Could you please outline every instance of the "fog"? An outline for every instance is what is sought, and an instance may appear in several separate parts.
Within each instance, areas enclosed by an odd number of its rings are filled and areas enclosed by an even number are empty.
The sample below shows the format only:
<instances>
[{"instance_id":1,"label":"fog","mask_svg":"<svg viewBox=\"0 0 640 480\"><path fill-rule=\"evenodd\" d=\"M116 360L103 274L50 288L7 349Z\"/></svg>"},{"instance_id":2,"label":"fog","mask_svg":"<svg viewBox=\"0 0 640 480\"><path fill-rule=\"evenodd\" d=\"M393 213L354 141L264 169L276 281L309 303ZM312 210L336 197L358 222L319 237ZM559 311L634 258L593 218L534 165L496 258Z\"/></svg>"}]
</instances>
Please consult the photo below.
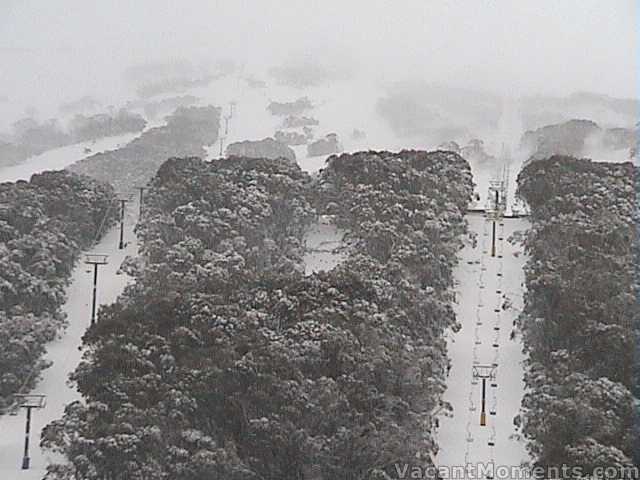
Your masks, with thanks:
<instances>
[{"instance_id":1,"label":"fog","mask_svg":"<svg viewBox=\"0 0 640 480\"><path fill-rule=\"evenodd\" d=\"M0 5L0 130L28 112L44 120L58 115L61 109L81 104L123 105L128 101L170 90L175 93L207 84L234 67L253 81L288 85L297 89L352 80L355 88L385 88L398 82L420 82L485 92L498 97L529 95L561 96L584 90L616 97L637 97L638 75L635 0L518 1L506 0L404 0L399 2L368 0L307 2L287 0L190 1L140 0L133 2L89 2L77 0L1 0ZM503 135L514 135L502 124Z\"/></svg>"}]
</instances>

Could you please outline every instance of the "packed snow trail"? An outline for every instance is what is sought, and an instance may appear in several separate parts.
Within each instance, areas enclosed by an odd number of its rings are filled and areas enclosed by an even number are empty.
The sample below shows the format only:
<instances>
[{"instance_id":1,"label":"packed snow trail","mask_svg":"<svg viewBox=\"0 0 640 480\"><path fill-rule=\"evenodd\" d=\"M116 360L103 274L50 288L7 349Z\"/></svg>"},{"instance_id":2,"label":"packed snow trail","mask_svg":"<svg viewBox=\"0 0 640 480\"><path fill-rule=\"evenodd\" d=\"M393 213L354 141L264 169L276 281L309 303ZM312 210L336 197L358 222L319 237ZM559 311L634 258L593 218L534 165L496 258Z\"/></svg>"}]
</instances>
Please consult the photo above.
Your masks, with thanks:
<instances>
[{"instance_id":1,"label":"packed snow trail","mask_svg":"<svg viewBox=\"0 0 640 480\"><path fill-rule=\"evenodd\" d=\"M525 257L520 244L512 244L507 240L514 232L528 229L527 219L505 218L496 221L496 257L491 257L492 226L483 213L467 215L470 232L477 235L477 244L468 242L458 256L460 261L454 272L456 283L456 315L462 328L457 334L451 333L448 339L448 350L452 365L443 399L453 407L452 415L440 416L438 438L440 449L435 462L442 467L469 467L473 469L468 476L478 475L480 466L496 466L517 467L528 459L524 444L512 435L516 433L513 421L519 410L524 389L523 376L524 355L519 334L511 338L516 318L522 308ZM497 364L495 380L487 380L486 401L486 426L480 426L482 381L473 378L473 365L487 365L492 366ZM482 475L475 478L488 478Z\"/></svg>"},{"instance_id":2,"label":"packed snow trail","mask_svg":"<svg viewBox=\"0 0 640 480\"><path fill-rule=\"evenodd\" d=\"M0 416L0 480L40 480L46 472L47 464L59 458L41 450L39 446L41 430L51 421L61 418L66 405L80 398L78 392L67 385L68 375L75 369L81 358L82 353L79 349L81 338L90 323L93 273L93 268L89 273L82 256L72 272L71 281L66 290L67 299L61 310L67 315L68 326L59 339L48 344L45 359L54 363L42 373L42 378L33 391L24 393L44 394L48 397L45 409L32 411L30 446L31 468L27 470L21 470L25 432L25 410L19 410L15 416L9 415ZM126 275L117 273L125 256L137 254L137 242L133 231L138 205L133 202L128 205L124 239L127 244L123 250L118 249L119 233L119 225L110 230L96 246L87 253L109 254L108 264L99 267L97 294L97 305L113 303L131 278Z\"/></svg>"}]
</instances>

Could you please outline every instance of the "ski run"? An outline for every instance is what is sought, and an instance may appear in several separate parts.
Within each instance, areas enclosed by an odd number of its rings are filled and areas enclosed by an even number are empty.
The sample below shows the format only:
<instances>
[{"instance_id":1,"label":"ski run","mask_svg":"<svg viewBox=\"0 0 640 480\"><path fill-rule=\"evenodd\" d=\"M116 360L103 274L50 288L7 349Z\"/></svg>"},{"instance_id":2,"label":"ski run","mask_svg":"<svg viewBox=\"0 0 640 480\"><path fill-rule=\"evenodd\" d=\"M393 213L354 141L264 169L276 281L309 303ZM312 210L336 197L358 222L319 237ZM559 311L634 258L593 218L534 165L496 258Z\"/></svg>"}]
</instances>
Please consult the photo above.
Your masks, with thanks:
<instances>
[{"instance_id":1,"label":"ski run","mask_svg":"<svg viewBox=\"0 0 640 480\"><path fill-rule=\"evenodd\" d=\"M482 213L467 214L470 233L476 241L468 241L459 256L459 263L454 273L456 281L456 317L462 328L458 333L451 333L448 338L448 352L451 364L444 400L451 405L453 411L440 415L439 441L440 449L435 463L454 476L453 467L466 467L466 478L487 478L494 467L519 467L527 458L523 443L514 437L515 431L513 420L519 409L524 387L522 345L515 329L514 322L522 308L525 257L521 245L512 238L513 233L527 229L527 220L519 218L501 218L496 223L496 245L495 256L491 256L492 222ZM474 378L474 371L477 375L489 375L485 382L485 416L482 415L482 378ZM482 416L486 425L481 425Z\"/></svg>"}]
</instances>

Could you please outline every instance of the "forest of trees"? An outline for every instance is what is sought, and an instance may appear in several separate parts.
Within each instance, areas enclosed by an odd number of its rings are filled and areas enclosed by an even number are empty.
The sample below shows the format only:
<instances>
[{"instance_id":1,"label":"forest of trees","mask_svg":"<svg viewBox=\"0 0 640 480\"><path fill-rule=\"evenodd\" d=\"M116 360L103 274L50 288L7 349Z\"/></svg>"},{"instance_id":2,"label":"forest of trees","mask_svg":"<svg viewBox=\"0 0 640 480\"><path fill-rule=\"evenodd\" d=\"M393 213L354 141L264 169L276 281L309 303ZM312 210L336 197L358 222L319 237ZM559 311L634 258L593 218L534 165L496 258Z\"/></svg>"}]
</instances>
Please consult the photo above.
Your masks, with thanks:
<instances>
[{"instance_id":1,"label":"forest of trees","mask_svg":"<svg viewBox=\"0 0 640 480\"><path fill-rule=\"evenodd\" d=\"M472 183L468 163L453 153L372 152L332 157L317 181L286 160L232 158L209 164L197 158L171 159L162 165L153 179L138 230L143 258L134 282L116 303L100 310L98 323L85 334L86 357L72 376L85 400L68 405L63 418L50 424L43 433L42 445L65 455L70 463L50 466L51 478L168 479L312 479L316 475L343 480L384 478L396 462L429 465L437 447L432 436L433 411L440 406L447 364L443 332L457 325L451 304L452 271L465 229L464 212L471 197ZM348 234L349 257L333 271L303 275L304 234L318 214L331 213Z\"/></svg>"},{"instance_id":2,"label":"forest of trees","mask_svg":"<svg viewBox=\"0 0 640 480\"><path fill-rule=\"evenodd\" d=\"M0 168L22 163L27 159L32 156L41 154L49 150L81 142L112 136L142 131L146 127L146 122L140 115L131 113L126 110L122 109L114 113L93 115L88 117L80 114L75 116L66 127L54 119L44 122L39 122L31 118L25 118L13 123L13 132L4 139L0 139Z\"/></svg>"},{"instance_id":3,"label":"forest of trees","mask_svg":"<svg viewBox=\"0 0 640 480\"><path fill-rule=\"evenodd\" d=\"M119 191L128 191L138 186L144 186L153 176L161 164L168 158L176 156L205 156L204 147L217 142L220 119L220 109L212 106L204 107L180 107L173 114L168 116L166 125L150 129L120 149L93 155L70 166L69 170L87 175L104 182L110 183Z\"/></svg>"},{"instance_id":4,"label":"forest of trees","mask_svg":"<svg viewBox=\"0 0 640 480\"><path fill-rule=\"evenodd\" d=\"M274 116L298 116L314 108L314 105L308 97L301 97L294 101L290 102L271 102L266 109Z\"/></svg>"},{"instance_id":5,"label":"forest of trees","mask_svg":"<svg viewBox=\"0 0 640 480\"><path fill-rule=\"evenodd\" d=\"M542 466L579 466L587 476L596 467L628 466L640 462L638 428L638 399L640 392L638 348L638 279L633 269L639 254L636 230L638 223L636 172L632 164L600 163L555 155L548 159L529 163L518 176L518 192L531 207L532 223L525 244L529 259L525 267L526 283L525 309L520 318L528 360L525 379L527 388L519 420L534 462Z\"/></svg>"},{"instance_id":6,"label":"forest of trees","mask_svg":"<svg viewBox=\"0 0 640 480\"><path fill-rule=\"evenodd\" d=\"M81 251L93 245L102 222L108 225L115 220L116 209L112 210L113 214L107 215L109 205L115 200L112 188L69 172L55 171L34 175L29 182L0 183L0 413L11 403L11 396L21 389L25 393L34 386L42 369L47 366L42 359L46 343L54 339L67 322L59 309L64 301L64 293L70 274Z\"/></svg>"},{"instance_id":7,"label":"forest of trees","mask_svg":"<svg viewBox=\"0 0 640 480\"><path fill-rule=\"evenodd\" d=\"M303 127L302 132L294 131L289 131L277 130L274 135L274 139L279 142L285 145L290 146L294 146L305 145L309 143L313 138L313 132L311 128L307 127Z\"/></svg>"},{"instance_id":8,"label":"forest of trees","mask_svg":"<svg viewBox=\"0 0 640 480\"><path fill-rule=\"evenodd\" d=\"M307 145L307 153L309 157L325 155L332 155L338 153L342 151L342 147L338 139L338 135L334 133L330 133L323 138L317 140Z\"/></svg>"},{"instance_id":9,"label":"forest of trees","mask_svg":"<svg viewBox=\"0 0 640 480\"><path fill-rule=\"evenodd\" d=\"M319 121L313 117L299 116L295 116L289 115L283 120L282 127L285 128L298 128L307 126L308 127L319 126Z\"/></svg>"},{"instance_id":10,"label":"forest of trees","mask_svg":"<svg viewBox=\"0 0 640 480\"><path fill-rule=\"evenodd\" d=\"M226 157L231 156L270 159L285 158L291 162L296 162L296 155L294 151L285 144L272 138L263 138L265 139L254 141L249 140L231 143L226 149Z\"/></svg>"},{"instance_id":11,"label":"forest of trees","mask_svg":"<svg viewBox=\"0 0 640 480\"><path fill-rule=\"evenodd\" d=\"M632 157L631 151L635 145L638 137L638 128L602 128L592 120L573 119L563 123L549 125L533 130L525 131L521 139L521 147L530 152L535 158L542 159L555 155L565 155L579 157L589 154L590 149L605 149L612 152L618 150L630 151L629 157Z\"/></svg>"},{"instance_id":12,"label":"forest of trees","mask_svg":"<svg viewBox=\"0 0 640 480\"><path fill-rule=\"evenodd\" d=\"M88 116L80 114L74 116L69 126L71 137L77 142L100 139L104 137L120 135L126 133L141 132L146 126L146 121L141 115L129 112L125 109L121 109L113 114L99 114Z\"/></svg>"}]
</instances>

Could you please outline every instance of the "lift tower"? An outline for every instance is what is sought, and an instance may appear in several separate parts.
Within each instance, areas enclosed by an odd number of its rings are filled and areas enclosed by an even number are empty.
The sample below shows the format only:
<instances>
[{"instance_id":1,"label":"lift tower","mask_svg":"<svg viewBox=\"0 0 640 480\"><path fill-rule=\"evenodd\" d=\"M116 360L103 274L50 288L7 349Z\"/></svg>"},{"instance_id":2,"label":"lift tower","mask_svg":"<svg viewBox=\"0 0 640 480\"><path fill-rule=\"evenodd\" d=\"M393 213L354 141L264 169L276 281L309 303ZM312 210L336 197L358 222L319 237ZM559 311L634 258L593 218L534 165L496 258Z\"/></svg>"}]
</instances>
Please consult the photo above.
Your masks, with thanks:
<instances>
[{"instance_id":1,"label":"lift tower","mask_svg":"<svg viewBox=\"0 0 640 480\"><path fill-rule=\"evenodd\" d=\"M93 287L92 304L91 321L91 325L95 324L96 311L97 295L97 290L98 268L101 265L106 265L108 256L103 254L87 254L85 258L85 264L93 265Z\"/></svg>"},{"instance_id":2,"label":"lift tower","mask_svg":"<svg viewBox=\"0 0 640 480\"><path fill-rule=\"evenodd\" d=\"M504 217L506 206L506 192L505 181L504 180L490 180L486 211L488 220L492 222L492 237L491 256L496 257L496 222Z\"/></svg>"},{"instance_id":3,"label":"lift tower","mask_svg":"<svg viewBox=\"0 0 640 480\"><path fill-rule=\"evenodd\" d=\"M496 376L496 365L477 365L473 367L472 375L474 379L482 379L482 396L481 403L480 426L486 426L486 383L487 379L495 380Z\"/></svg>"},{"instance_id":4,"label":"lift tower","mask_svg":"<svg viewBox=\"0 0 640 480\"><path fill-rule=\"evenodd\" d=\"M33 409L41 409L45 407L46 403L46 396L38 394L15 394L14 399L17 407L26 409L26 414L25 437L24 450L22 464L22 469L26 470L30 468L29 443L30 439L31 419Z\"/></svg>"}]
</instances>

